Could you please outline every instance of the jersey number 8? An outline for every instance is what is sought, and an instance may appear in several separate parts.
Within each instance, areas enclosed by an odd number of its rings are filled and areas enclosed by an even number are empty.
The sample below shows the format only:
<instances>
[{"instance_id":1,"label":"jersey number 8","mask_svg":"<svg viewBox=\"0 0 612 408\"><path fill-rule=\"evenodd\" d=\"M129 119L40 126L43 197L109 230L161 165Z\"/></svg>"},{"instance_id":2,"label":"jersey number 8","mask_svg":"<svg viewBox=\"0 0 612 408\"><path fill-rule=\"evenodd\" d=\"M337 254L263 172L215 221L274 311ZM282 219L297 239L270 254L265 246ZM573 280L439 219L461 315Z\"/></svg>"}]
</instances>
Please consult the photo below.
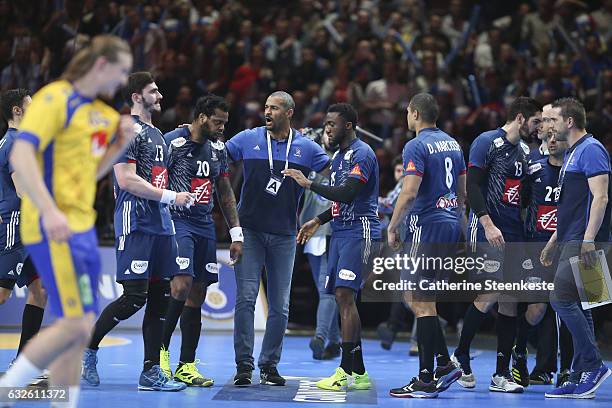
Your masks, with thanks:
<instances>
[{"instance_id":1,"label":"jersey number 8","mask_svg":"<svg viewBox=\"0 0 612 408\"><path fill-rule=\"evenodd\" d=\"M453 176L452 171L453 165L452 160L450 157L446 157L445 160L445 165L446 175L445 179L447 187L451 189L453 182Z\"/></svg>"}]
</instances>

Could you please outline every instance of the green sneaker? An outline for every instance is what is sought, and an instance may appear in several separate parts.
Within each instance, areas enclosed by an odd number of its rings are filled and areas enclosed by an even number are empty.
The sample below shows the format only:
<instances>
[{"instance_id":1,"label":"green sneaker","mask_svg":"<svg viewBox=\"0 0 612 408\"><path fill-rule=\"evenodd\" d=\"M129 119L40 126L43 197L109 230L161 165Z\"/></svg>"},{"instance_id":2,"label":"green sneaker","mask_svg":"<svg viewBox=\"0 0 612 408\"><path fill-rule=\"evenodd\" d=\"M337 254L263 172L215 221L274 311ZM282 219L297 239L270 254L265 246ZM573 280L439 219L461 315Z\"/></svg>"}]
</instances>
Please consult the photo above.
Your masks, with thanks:
<instances>
[{"instance_id":1,"label":"green sneaker","mask_svg":"<svg viewBox=\"0 0 612 408\"><path fill-rule=\"evenodd\" d=\"M174 378L177 381L183 382L189 386L204 387L210 387L214 384L214 380L203 376L199 372L196 366L199 362L199 360L189 363L184 363L179 365L175 373Z\"/></svg>"},{"instance_id":2,"label":"green sneaker","mask_svg":"<svg viewBox=\"0 0 612 408\"><path fill-rule=\"evenodd\" d=\"M354 380L352 384L350 384L348 388L354 390L367 390L373 387L368 374L367 371L363 373L365 374L360 375L352 372L352 376Z\"/></svg>"},{"instance_id":3,"label":"green sneaker","mask_svg":"<svg viewBox=\"0 0 612 408\"><path fill-rule=\"evenodd\" d=\"M347 387L348 381L350 377L341 367L338 367L333 375L327 378L321 380L316 383L317 388L333 391L341 391L342 389Z\"/></svg>"},{"instance_id":4,"label":"green sneaker","mask_svg":"<svg viewBox=\"0 0 612 408\"><path fill-rule=\"evenodd\" d=\"M167 378L171 379L172 377L172 372L170 366L170 359L169 350L164 349L163 345L160 351L160 367L163 373L165 374Z\"/></svg>"}]
</instances>

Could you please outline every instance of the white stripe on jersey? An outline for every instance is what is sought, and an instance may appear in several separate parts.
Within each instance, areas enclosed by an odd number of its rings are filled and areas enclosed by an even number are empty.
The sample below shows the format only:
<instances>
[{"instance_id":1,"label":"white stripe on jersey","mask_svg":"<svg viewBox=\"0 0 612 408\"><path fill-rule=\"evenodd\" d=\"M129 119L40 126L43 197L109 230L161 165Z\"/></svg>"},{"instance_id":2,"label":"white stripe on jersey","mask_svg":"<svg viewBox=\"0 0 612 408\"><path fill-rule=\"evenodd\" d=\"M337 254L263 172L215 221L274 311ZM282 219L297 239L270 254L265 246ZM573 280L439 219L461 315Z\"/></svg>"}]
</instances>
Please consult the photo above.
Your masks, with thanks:
<instances>
[{"instance_id":1,"label":"white stripe on jersey","mask_svg":"<svg viewBox=\"0 0 612 408\"><path fill-rule=\"evenodd\" d=\"M362 224L363 228L363 236L365 243L362 260L362 264L367 264L368 260L370 256L371 248L371 232L369 219L366 217L361 217Z\"/></svg>"},{"instance_id":2,"label":"white stripe on jersey","mask_svg":"<svg viewBox=\"0 0 612 408\"><path fill-rule=\"evenodd\" d=\"M478 218L474 215L476 214L472 214L472 218L470 224L470 229L471 227L470 234L470 241L472 249L472 252L476 252L477 240L477 228Z\"/></svg>"},{"instance_id":3,"label":"white stripe on jersey","mask_svg":"<svg viewBox=\"0 0 612 408\"><path fill-rule=\"evenodd\" d=\"M11 214L11 218L9 222L6 227L7 232L6 233L6 242L5 249L11 249L15 244L17 229L18 228L20 211L13 211Z\"/></svg>"}]
</instances>

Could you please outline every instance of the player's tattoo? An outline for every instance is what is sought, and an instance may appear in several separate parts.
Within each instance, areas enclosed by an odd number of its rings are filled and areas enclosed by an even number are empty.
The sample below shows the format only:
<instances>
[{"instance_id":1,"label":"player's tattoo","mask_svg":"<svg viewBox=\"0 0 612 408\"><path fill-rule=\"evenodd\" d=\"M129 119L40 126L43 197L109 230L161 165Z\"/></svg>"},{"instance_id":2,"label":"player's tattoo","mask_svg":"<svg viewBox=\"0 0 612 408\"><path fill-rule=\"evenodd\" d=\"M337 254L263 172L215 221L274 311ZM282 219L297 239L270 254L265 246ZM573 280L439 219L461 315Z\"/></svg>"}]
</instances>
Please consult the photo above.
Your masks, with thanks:
<instances>
[{"instance_id":1,"label":"player's tattoo","mask_svg":"<svg viewBox=\"0 0 612 408\"><path fill-rule=\"evenodd\" d=\"M221 209L227 224L231 228L239 225L239 220L236 205L236 199L230 182L229 177L220 177L217 182L218 199L219 199Z\"/></svg>"}]
</instances>

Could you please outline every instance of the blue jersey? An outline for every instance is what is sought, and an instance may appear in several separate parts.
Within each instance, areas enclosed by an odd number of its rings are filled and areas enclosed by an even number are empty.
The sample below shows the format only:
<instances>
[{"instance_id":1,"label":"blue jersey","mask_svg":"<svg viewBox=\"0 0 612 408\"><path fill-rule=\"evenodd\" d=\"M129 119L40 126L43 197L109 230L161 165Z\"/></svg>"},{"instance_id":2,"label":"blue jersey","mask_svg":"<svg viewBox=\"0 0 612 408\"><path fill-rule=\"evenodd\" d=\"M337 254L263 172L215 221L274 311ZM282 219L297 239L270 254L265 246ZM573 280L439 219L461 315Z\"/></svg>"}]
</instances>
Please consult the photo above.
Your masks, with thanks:
<instances>
[{"instance_id":1,"label":"blue jersey","mask_svg":"<svg viewBox=\"0 0 612 408\"><path fill-rule=\"evenodd\" d=\"M136 230L144 233L158 235L174 235L174 228L168 206L157 201L137 197L127 191L121 190L116 181L114 185L116 201L114 218L115 236L127 235ZM134 163L136 167L136 174L143 179L158 188L164 189L168 188L168 173L167 169L168 149L160 130L141 121L135 116L136 122L135 126L136 134L119 163Z\"/></svg>"},{"instance_id":2,"label":"blue jersey","mask_svg":"<svg viewBox=\"0 0 612 408\"><path fill-rule=\"evenodd\" d=\"M457 205L457 178L466 173L465 161L460 145L449 135L437 128L421 129L416 138L412 139L405 145L402 156L403 156L404 175L416 175L423 178L415 202L408 216L417 216L419 223L452 222L458 221Z\"/></svg>"},{"instance_id":3,"label":"blue jersey","mask_svg":"<svg viewBox=\"0 0 612 408\"><path fill-rule=\"evenodd\" d=\"M557 202L559 195L558 179L561 167L550 164L547 157L530 164L528 170L528 204L526 212L525 225L525 236L531 241L536 241L543 242L548 241L557 228Z\"/></svg>"},{"instance_id":4,"label":"blue jersey","mask_svg":"<svg viewBox=\"0 0 612 408\"><path fill-rule=\"evenodd\" d=\"M543 149L542 145L541 145L536 148L531 150L528 156L528 163L532 163L542 159L544 159L548 157L549 153Z\"/></svg>"},{"instance_id":5,"label":"blue jersey","mask_svg":"<svg viewBox=\"0 0 612 408\"><path fill-rule=\"evenodd\" d=\"M485 132L478 136L471 145L469 156L469 167L477 167L487 172L487 182L482 188L482 193L485 198L487 211L496 227L503 233L523 236L523 222L521 218L521 194L527 171L527 157L529 153L529 146L521 140L517 146L509 142L503 129L499 128L495 130Z\"/></svg>"},{"instance_id":6,"label":"blue jersey","mask_svg":"<svg viewBox=\"0 0 612 408\"><path fill-rule=\"evenodd\" d=\"M589 219L591 203L593 198L588 185L588 179L595 176L605 174L610 175L610 157L604 146L590 134L587 134L566 151L564 162L560 172L559 183L561 188L557 214L558 221L557 238L559 242L576 241L582 241ZM608 184L608 203L601 226L595 238L596 242L608 242L610 237L610 206L612 202L611 183Z\"/></svg>"},{"instance_id":7,"label":"blue jersey","mask_svg":"<svg viewBox=\"0 0 612 408\"><path fill-rule=\"evenodd\" d=\"M20 246L21 241L19 231L20 207L21 201L17 195L16 190L11 175L13 171L9 161L9 155L14 141L18 133L17 129L9 128L4 136L0 141L0 251L9 250L16 246Z\"/></svg>"},{"instance_id":8,"label":"blue jersey","mask_svg":"<svg viewBox=\"0 0 612 408\"><path fill-rule=\"evenodd\" d=\"M284 235L295 235L297 227L297 213L299 200L303 193L303 189L292 179L283 177L281 173L288 159L288 168L298 169L308 176L311 171L319 172L324 169L329 162L329 158L323 149L313 141L303 136L297 131L292 129L292 142L287 155L288 138L279 142L271 137L271 152L273 167L271 172L269 161L266 132L265 126L242 131L231 138L226 144L229 159L233 161L243 161L244 177L238 209L241 226L260 232ZM273 177L281 186L272 194L269 188Z\"/></svg>"},{"instance_id":9,"label":"blue jersey","mask_svg":"<svg viewBox=\"0 0 612 408\"><path fill-rule=\"evenodd\" d=\"M381 225L377 214L379 187L379 169L376 155L369 145L356 137L346 149L337 151L332 158L330 181L330 186L340 186L349 178L356 178L365 184L354 200L350 203L343 203L333 202L331 209L333 218L332 223L332 235L338 237L353 237L377 240L381 239Z\"/></svg>"},{"instance_id":10,"label":"blue jersey","mask_svg":"<svg viewBox=\"0 0 612 408\"><path fill-rule=\"evenodd\" d=\"M185 207L170 206L171 212L177 233L183 229L205 238L215 240L216 236L212 212L214 205L214 199L215 185L219 177L228 177L229 173L226 149L223 142L212 142L207 139L202 143L198 143L190 139L190 131L186 128L179 128L164 135L165 140L169 142L168 161L169 189L178 192L192 192L195 196L195 204L189 208Z\"/></svg>"}]
</instances>

